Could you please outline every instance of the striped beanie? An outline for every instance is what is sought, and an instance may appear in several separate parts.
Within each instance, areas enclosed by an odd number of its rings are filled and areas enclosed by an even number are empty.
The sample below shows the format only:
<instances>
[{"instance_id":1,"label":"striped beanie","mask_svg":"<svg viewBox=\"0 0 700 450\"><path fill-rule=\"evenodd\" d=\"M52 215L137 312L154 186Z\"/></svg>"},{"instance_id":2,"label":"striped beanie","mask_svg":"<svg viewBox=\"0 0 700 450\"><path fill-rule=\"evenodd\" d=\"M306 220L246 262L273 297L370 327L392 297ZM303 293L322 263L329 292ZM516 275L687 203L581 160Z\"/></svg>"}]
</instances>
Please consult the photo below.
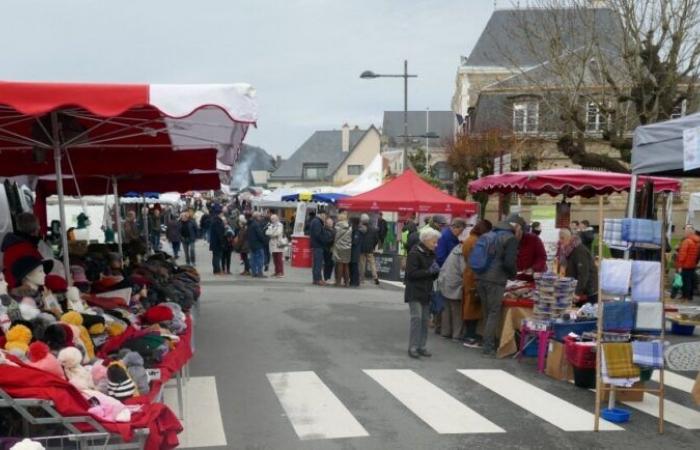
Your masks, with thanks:
<instances>
[{"instance_id":1,"label":"striped beanie","mask_svg":"<svg viewBox=\"0 0 700 450\"><path fill-rule=\"evenodd\" d=\"M119 400L124 400L139 395L137 387L132 379L123 363L119 361L111 362L107 369L108 387L108 395L109 395Z\"/></svg>"}]
</instances>

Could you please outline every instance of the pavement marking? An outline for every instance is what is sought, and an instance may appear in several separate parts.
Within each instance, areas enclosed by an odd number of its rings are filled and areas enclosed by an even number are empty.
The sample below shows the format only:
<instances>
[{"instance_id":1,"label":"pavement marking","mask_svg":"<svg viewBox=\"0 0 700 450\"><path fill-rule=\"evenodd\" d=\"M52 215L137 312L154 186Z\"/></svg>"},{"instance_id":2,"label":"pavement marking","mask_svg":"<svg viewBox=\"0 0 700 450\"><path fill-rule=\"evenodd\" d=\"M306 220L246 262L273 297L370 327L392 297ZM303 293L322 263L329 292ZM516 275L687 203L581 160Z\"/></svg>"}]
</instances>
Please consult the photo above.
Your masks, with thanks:
<instances>
[{"instance_id":1,"label":"pavement marking","mask_svg":"<svg viewBox=\"0 0 700 450\"><path fill-rule=\"evenodd\" d=\"M664 382L665 386L669 386L673 388L678 389L682 391L690 393L692 390L695 380L666 370L664 374ZM659 371L655 370L652 375L652 380L658 383L660 382Z\"/></svg>"},{"instance_id":2,"label":"pavement marking","mask_svg":"<svg viewBox=\"0 0 700 450\"><path fill-rule=\"evenodd\" d=\"M700 429L700 412L668 400L664 400L664 420L682 428L694 430ZM644 398L642 402L623 402L625 405L651 415L658 419L659 415L659 397L653 394L645 393Z\"/></svg>"},{"instance_id":3,"label":"pavement marking","mask_svg":"<svg viewBox=\"0 0 700 450\"><path fill-rule=\"evenodd\" d=\"M594 425L594 415L579 407L528 383L502 370L457 370L462 374L540 418L565 431L593 431ZM600 431L614 431L623 430L623 428L603 420L600 421Z\"/></svg>"},{"instance_id":4,"label":"pavement marking","mask_svg":"<svg viewBox=\"0 0 700 450\"><path fill-rule=\"evenodd\" d=\"M369 436L369 434L342 403L314 372L310 371L295 372L268 373L267 377L285 412L299 438L303 440L344 438Z\"/></svg>"},{"instance_id":5,"label":"pavement marking","mask_svg":"<svg viewBox=\"0 0 700 450\"><path fill-rule=\"evenodd\" d=\"M411 370L363 370L366 374L372 378L438 433L445 434L480 433L505 433L503 429L477 413L422 377Z\"/></svg>"},{"instance_id":6,"label":"pavement marking","mask_svg":"<svg viewBox=\"0 0 700 450\"><path fill-rule=\"evenodd\" d=\"M184 420L180 420L185 430L177 436L181 445L177 448L227 446L226 438L220 408L215 376L203 376L201 377L191 377L183 387ZM173 411L177 411L177 390L168 388L164 392L164 401Z\"/></svg>"}]
</instances>

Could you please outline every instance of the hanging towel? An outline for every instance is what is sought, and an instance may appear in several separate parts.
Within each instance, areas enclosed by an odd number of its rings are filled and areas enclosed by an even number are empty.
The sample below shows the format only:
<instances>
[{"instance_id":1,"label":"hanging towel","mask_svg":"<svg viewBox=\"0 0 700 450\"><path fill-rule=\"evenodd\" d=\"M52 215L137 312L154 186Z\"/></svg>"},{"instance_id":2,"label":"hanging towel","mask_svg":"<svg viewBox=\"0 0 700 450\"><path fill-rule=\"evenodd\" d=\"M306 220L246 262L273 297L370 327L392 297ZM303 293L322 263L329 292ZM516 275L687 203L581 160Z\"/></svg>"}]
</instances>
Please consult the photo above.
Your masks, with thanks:
<instances>
[{"instance_id":1,"label":"hanging towel","mask_svg":"<svg viewBox=\"0 0 700 450\"><path fill-rule=\"evenodd\" d=\"M601 375L603 383L608 384L619 387L632 387L636 382L640 381L640 377L624 378L611 378L608 373L607 369L604 344L602 348L601 367Z\"/></svg>"},{"instance_id":2,"label":"hanging towel","mask_svg":"<svg viewBox=\"0 0 700 450\"><path fill-rule=\"evenodd\" d=\"M622 239L629 242L635 243L652 244L660 246L662 241L661 222L647 219L633 219L629 218L622 221Z\"/></svg>"},{"instance_id":3,"label":"hanging towel","mask_svg":"<svg viewBox=\"0 0 700 450\"><path fill-rule=\"evenodd\" d=\"M603 241L609 248L621 250L627 250L630 246L629 242L623 241L622 236L622 225L623 219L604 219L603 236Z\"/></svg>"},{"instance_id":4,"label":"hanging towel","mask_svg":"<svg viewBox=\"0 0 700 450\"><path fill-rule=\"evenodd\" d=\"M603 331L624 332L629 332L634 328L635 312L636 303L623 301L612 301L603 303Z\"/></svg>"},{"instance_id":5,"label":"hanging towel","mask_svg":"<svg viewBox=\"0 0 700 450\"><path fill-rule=\"evenodd\" d=\"M663 318L664 306L662 302L644 302L636 304L636 313L634 330L638 331L655 333L661 331L663 322Z\"/></svg>"},{"instance_id":6,"label":"hanging towel","mask_svg":"<svg viewBox=\"0 0 700 450\"><path fill-rule=\"evenodd\" d=\"M632 268L632 261L628 260L614 259L603 259L601 266L601 288L604 294L622 296L628 294L630 283Z\"/></svg>"},{"instance_id":7,"label":"hanging towel","mask_svg":"<svg viewBox=\"0 0 700 450\"><path fill-rule=\"evenodd\" d=\"M661 264L657 261L634 261L632 264L632 288L631 292L633 301L640 302L659 302L661 299L661 290L660 286L661 274Z\"/></svg>"},{"instance_id":8,"label":"hanging towel","mask_svg":"<svg viewBox=\"0 0 700 450\"><path fill-rule=\"evenodd\" d=\"M633 363L644 367L661 368L664 366L664 360L663 345L661 341L656 340L656 341L632 341Z\"/></svg>"},{"instance_id":9,"label":"hanging towel","mask_svg":"<svg viewBox=\"0 0 700 450\"><path fill-rule=\"evenodd\" d=\"M607 373L610 378L631 378L640 376L640 372L639 367L635 366L633 362L632 344L628 343L606 343L603 344Z\"/></svg>"}]
</instances>

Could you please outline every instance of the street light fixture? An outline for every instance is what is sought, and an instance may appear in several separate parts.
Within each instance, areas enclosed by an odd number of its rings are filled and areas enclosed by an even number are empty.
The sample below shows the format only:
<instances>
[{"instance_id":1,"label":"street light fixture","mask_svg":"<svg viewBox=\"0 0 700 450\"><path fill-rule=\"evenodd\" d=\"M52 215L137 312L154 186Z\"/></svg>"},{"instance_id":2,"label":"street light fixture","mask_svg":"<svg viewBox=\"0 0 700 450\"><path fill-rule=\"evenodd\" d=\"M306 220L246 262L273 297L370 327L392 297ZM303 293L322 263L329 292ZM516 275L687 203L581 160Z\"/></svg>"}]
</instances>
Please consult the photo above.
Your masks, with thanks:
<instances>
[{"instance_id":1,"label":"street light fixture","mask_svg":"<svg viewBox=\"0 0 700 450\"><path fill-rule=\"evenodd\" d=\"M417 75L408 74L407 60L404 60L404 74L378 74L372 71L368 70L361 73L360 78L363 79L388 78L404 78L404 141L403 164L403 170L405 171L408 166L408 130L407 115L408 111L407 107L408 87L408 78L417 78Z\"/></svg>"}]
</instances>

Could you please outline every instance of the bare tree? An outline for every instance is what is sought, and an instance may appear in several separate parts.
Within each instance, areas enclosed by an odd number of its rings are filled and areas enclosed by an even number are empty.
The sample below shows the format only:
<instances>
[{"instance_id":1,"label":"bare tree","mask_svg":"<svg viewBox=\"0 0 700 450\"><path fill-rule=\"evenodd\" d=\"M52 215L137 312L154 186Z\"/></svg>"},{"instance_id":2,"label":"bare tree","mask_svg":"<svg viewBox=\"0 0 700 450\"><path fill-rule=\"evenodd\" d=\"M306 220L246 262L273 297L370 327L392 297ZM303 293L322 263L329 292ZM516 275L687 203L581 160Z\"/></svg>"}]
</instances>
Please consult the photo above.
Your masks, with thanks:
<instances>
[{"instance_id":1,"label":"bare tree","mask_svg":"<svg viewBox=\"0 0 700 450\"><path fill-rule=\"evenodd\" d=\"M668 119L685 99L689 107L695 107L694 96L698 76L700 47L697 30L700 13L700 0L531 0L527 11L512 11L517 26L507 31L510 39L520 44L516 51L512 45L498 49L510 62L516 75L498 85L500 89L527 92L537 97L543 106L540 113L549 116L552 129L557 131L557 148L574 163L586 167L596 167L618 172L627 172L632 146L630 132L634 126ZM590 150L588 144L592 137L598 137L620 152L618 157Z\"/></svg>"}]
</instances>

